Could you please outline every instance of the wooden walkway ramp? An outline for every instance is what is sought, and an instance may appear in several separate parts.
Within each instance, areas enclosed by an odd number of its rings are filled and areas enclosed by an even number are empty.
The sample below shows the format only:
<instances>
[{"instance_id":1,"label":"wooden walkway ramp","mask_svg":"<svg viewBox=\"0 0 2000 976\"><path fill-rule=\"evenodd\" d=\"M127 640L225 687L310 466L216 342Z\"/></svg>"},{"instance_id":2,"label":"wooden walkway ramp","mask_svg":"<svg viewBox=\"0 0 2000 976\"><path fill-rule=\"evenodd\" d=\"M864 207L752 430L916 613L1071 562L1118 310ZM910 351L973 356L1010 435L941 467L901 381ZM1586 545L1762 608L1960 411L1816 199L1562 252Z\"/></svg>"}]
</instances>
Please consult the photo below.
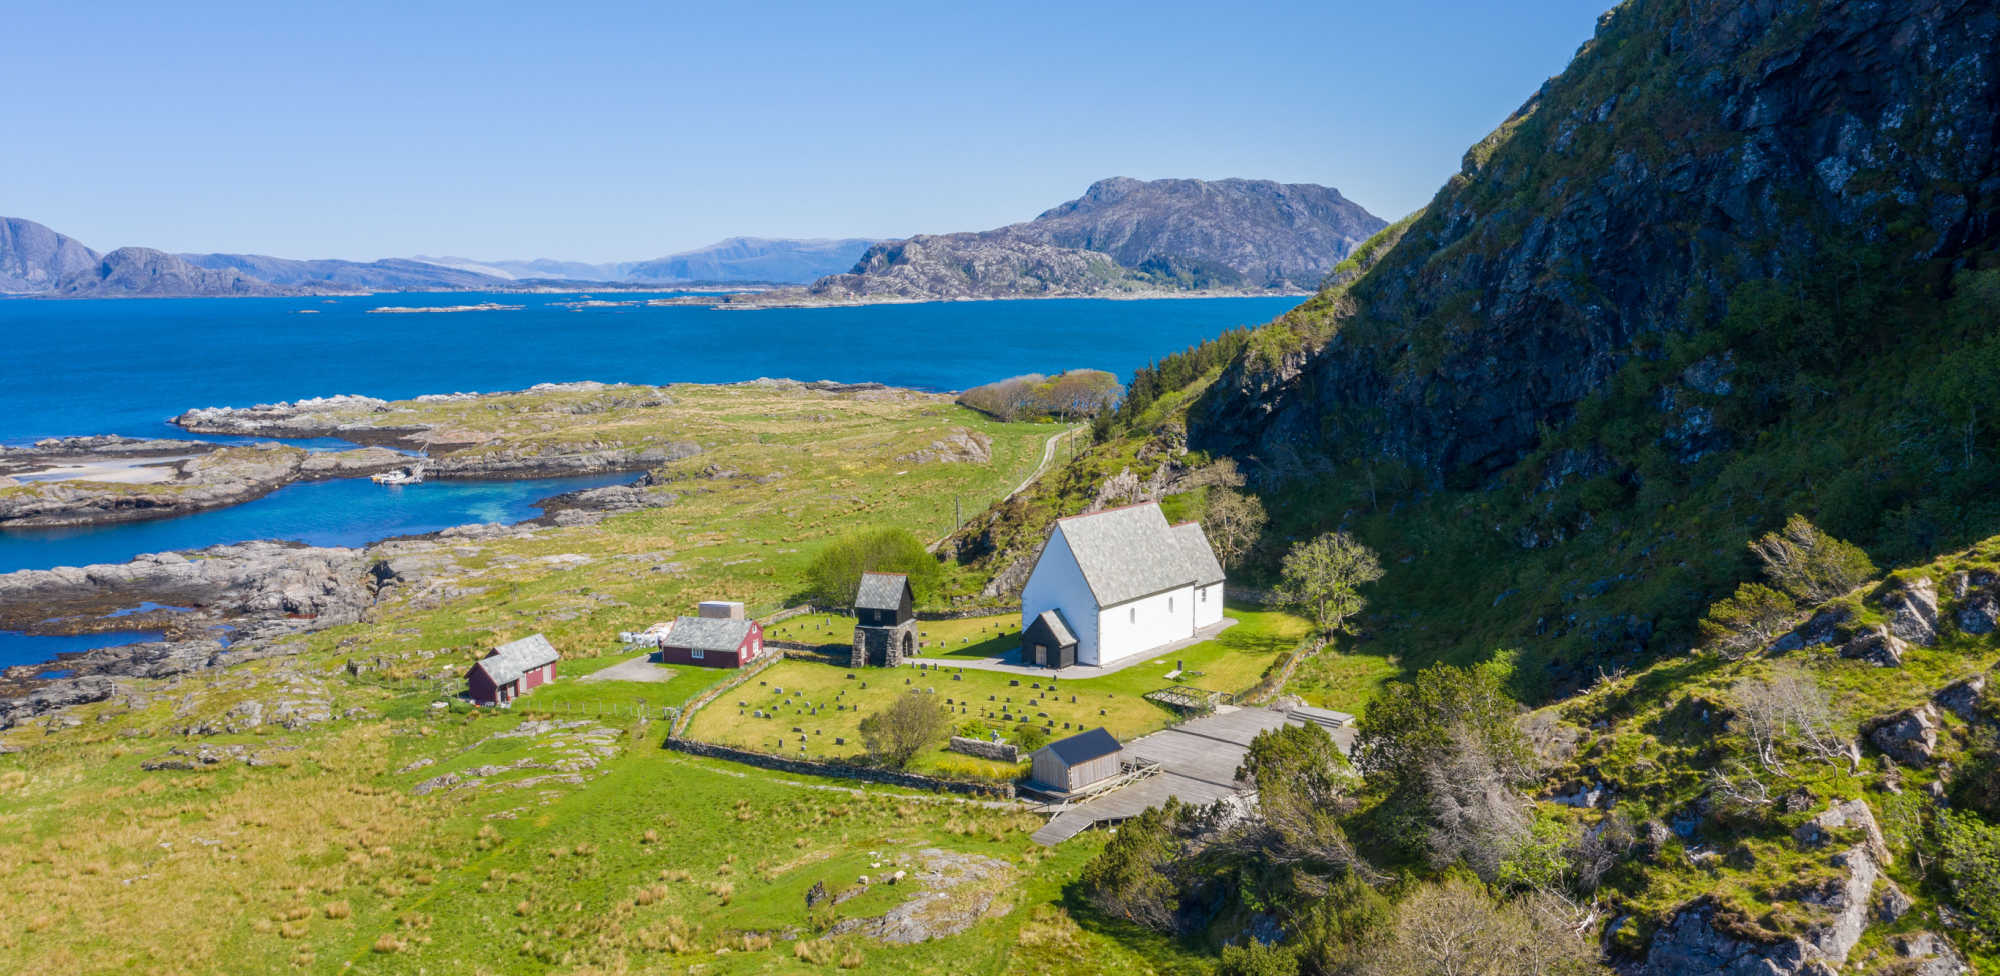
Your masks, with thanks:
<instances>
[{"instance_id":1,"label":"wooden walkway ramp","mask_svg":"<svg viewBox=\"0 0 2000 976\"><path fill-rule=\"evenodd\" d=\"M1125 760L1149 760L1160 764L1160 772L1131 784L1085 800L1062 810L1031 837L1043 845L1055 845L1098 823L1119 823L1174 797L1191 804L1204 805L1234 794L1242 788L1234 777L1251 740L1260 732L1280 727L1288 721L1286 713L1259 708L1222 706L1215 714L1133 740L1124 747Z\"/></svg>"}]
</instances>

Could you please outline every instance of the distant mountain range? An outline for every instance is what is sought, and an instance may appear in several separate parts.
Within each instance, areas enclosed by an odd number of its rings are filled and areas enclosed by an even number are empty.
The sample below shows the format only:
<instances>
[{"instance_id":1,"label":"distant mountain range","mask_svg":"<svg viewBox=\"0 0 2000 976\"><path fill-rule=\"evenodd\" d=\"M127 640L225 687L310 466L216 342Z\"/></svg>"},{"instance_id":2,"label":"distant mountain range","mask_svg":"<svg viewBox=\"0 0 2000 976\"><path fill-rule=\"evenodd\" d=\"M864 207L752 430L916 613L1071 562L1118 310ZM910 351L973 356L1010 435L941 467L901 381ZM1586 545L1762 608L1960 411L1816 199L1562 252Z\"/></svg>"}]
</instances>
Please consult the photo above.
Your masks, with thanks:
<instances>
[{"instance_id":1,"label":"distant mountain range","mask_svg":"<svg viewBox=\"0 0 2000 976\"><path fill-rule=\"evenodd\" d=\"M104 254L34 221L0 217L0 294L88 297L272 296L407 291L505 291L563 282L626 286L687 284L800 283L851 267L872 242L864 239L810 240L732 238L707 247L642 262L595 264L549 260L482 262L456 258L396 258L367 262L328 259L298 260L247 254L173 254L143 247L125 247Z\"/></svg>"},{"instance_id":2,"label":"distant mountain range","mask_svg":"<svg viewBox=\"0 0 2000 976\"><path fill-rule=\"evenodd\" d=\"M578 280L605 282L803 283L851 268L874 241L864 238L830 239L780 239L733 237L709 246L645 261L594 264L546 259L486 261L455 257L415 257L416 261L503 278Z\"/></svg>"},{"instance_id":3,"label":"distant mountain range","mask_svg":"<svg viewBox=\"0 0 2000 976\"><path fill-rule=\"evenodd\" d=\"M598 264L547 259L495 260L424 256L373 261L299 260L247 254L175 254L133 246L102 253L33 221L0 217L0 293L76 297L270 296L408 291L517 291L526 288L584 284L606 287L703 284L797 284L802 286L724 299L744 304L813 304L1016 297L1308 291L1385 222L1329 187L1245 180L1140 180L1117 178L1096 182L1080 197L1026 222L984 232L929 235L878 243L861 238L798 240L741 237L647 261Z\"/></svg>"},{"instance_id":4,"label":"distant mountain range","mask_svg":"<svg viewBox=\"0 0 2000 976\"><path fill-rule=\"evenodd\" d=\"M1387 224L1331 187L1270 181L1112 178L1096 182L1081 196L1026 222L983 232L925 235L873 245L849 272L827 276L803 288L732 297L730 304L803 304L1204 292L1239 293L1311 291L1359 244Z\"/></svg>"}]
</instances>

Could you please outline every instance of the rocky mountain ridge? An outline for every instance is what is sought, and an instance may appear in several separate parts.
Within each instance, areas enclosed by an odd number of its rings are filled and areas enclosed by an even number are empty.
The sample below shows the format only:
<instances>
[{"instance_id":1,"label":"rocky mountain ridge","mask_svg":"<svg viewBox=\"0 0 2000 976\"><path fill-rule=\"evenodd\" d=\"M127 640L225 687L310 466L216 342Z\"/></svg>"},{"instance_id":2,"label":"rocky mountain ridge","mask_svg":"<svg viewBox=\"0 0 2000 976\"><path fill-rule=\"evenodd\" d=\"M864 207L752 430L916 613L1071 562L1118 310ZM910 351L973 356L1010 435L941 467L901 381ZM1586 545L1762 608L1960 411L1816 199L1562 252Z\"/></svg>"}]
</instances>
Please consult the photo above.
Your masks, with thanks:
<instances>
[{"instance_id":1,"label":"rocky mountain ridge","mask_svg":"<svg viewBox=\"0 0 2000 976\"><path fill-rule=\"evenodd\" d=\"M1258 180L1141 180L1114 177L1094 183L1081 197L1052 208L1032 220L984 232L925 235L875 244L845 273L819 279L803 288L730 298L726 304L747 306L1188 293L1281 293L1313 289L1356 246L1383 227L1384 222L1329 187Z\"/></svg>"}]
</instances>

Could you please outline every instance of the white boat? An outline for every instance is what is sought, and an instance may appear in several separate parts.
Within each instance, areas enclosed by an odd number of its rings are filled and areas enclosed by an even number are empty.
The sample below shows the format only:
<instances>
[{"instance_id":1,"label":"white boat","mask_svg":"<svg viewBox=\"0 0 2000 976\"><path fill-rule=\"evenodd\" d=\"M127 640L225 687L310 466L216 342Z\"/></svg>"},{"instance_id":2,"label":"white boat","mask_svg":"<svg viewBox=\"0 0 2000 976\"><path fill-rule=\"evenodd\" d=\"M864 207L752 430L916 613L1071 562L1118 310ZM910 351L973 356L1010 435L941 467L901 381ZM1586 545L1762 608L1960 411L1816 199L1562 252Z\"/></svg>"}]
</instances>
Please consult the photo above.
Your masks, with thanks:
<instances>
[{"instance_id":1,"label":"white boat","mask_svg":"<svg viewBox=\"0 0 2000 976\"><path fill-rule=\"evenodd\" d=\"M419 464L404 468L375 474L371 476L371 480L378 484L395 486L421 484L424 479L423 465Z\"/></svg>"}]
</instances>

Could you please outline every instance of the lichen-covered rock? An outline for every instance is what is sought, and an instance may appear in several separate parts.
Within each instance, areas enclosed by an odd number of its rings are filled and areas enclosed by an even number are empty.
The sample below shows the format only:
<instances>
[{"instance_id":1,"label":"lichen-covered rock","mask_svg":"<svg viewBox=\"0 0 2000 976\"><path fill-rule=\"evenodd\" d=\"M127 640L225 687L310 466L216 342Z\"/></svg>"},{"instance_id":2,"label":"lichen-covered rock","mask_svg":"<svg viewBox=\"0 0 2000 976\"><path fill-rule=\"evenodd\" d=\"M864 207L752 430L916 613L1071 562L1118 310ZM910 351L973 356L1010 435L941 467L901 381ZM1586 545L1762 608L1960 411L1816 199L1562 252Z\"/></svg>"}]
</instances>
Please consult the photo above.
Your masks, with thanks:
<instances>
[{"instance_id":1,"label":"lichen-covered rock","mask_svg":"<svg viewBox=\"0 0 2000 976\"><path fill-rule=\"evenodd\" d=\"M1880 972L1892 973L1896 976L1962 976L1973 971L1957 947L1947 938L1932 931L1892 937L1890 944L1901 961Z\"/></svg>"},{"instance_id":2,"label":"lichen-covered rock","mask_svg":"<svg viewBox=\"0 0 2000 976\"><path fill-rule=\"evenodd\" d=\"M1993 632L2000 623L2000 597L1989 591L1978 591L1962 598L1954 618L1959 630L1967 634L1977 636Z\"/></svg>"},{"instance_id":3,"label":"lichen-covered rock","mask_svg":"<svg viewBox=\"0 0 2000 976\"><path fill-rule=\"evenodd\" d=\"M1870 722L1869 740L1886 755L1905 766L1926 767L1934 760L1937 745L1938 715L1935 707L1927 703Z\"/></svg>"},{"instance_id":4,"label":"lichen-covered rock","mask_svg":"<svg viewBox=\"0 0 2000 976\"><path fill-rule=\"evenodd\" d=\"M1987 682L1987 675L1981 674L1969 677L1945 686L1933 695L1933 700L1937 705L1967 722L1981 721L1979 709Z\"/></svg>"},{"instance_id":5,"label":"lichen-covered rock","mask_svg":"<svg viewBox=\"0 0 2000 976\"><path fill-rule=\"evenodd\" d=\"M1889 632L1906 642L1922 646L1934 646L1937 637L1938 599L1934 585L1929 578L1920 578L1906 583L1883 598L1882 605L1890 614Z\"/></svg>"},{"instance_id":6,"label":"lichen-covered rock","mask_svg":"<svg viewBox=\"0 0 2000 976\"><path fill-rule=\"evenodd\" d=\"M1826 810L1794 830L1793 836L1804 848L1819 848L1831 841L1834 830L1859 829L1864 833L1864 846L1872 859L1879 865L1890 864L1891 857L1883 834L1867 803L1859 798L1834 803Z\"/></svg>"},{"instance_id":7,"label":"lichen-covered rock","mask_svg":"<svg viewBox=\"0 0 2000 976\"><path fill-rule=\"evenodd\" d=\"M1849 617L1849 613L1844 607L1817 611L1803 624L1778 639L1768 648L1771 654L1783 654L1810 646L1833 644L1839 633L1840 627Z\"/></svg>"},{"instance_id":8,"label":"lichen-covered rock","mask_svg":"<svg viewBox=\"0 0 2000 976\"><path fill-rule=\"evenodd\" d=\"M1900 667L1908 646L1904 640L1883 626L1878 626L1854 636L1841 646L1839 653L1844 658L1861 660L1879 667Z\"/></svg>"}]
</instances>

